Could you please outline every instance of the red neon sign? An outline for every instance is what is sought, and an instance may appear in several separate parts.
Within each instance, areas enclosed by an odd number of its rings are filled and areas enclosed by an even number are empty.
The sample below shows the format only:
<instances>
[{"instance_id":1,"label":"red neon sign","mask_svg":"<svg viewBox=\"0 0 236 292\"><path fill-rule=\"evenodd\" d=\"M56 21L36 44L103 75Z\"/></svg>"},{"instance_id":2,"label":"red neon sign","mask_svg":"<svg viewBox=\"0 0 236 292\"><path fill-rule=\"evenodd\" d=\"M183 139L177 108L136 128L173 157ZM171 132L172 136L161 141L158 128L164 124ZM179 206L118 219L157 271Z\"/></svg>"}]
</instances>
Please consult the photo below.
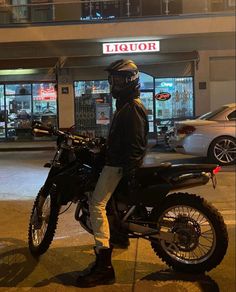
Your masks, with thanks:
<instances>
[{"instance_id":1,"label":"red neon sign","mask_svg":"<svg viewBox=\"0 0 236 292\"><path fill-rule=\"evenodd\" d=\"M155 98L160 101L165 101L170 99L171 98L171 94L167 92L162 92L157 94L156 93Z\"/></svg>"},{"instance_id":2,"label":"red neon sign","mask_svg":"<svg viewBox=\"0 0 236 292\"><path fill-rule=\"evenodd\" d=\"M57 97L56 91L55 90L53 86L49 87L51 88L39 88L38 95L35 99L36 100L53 101L55 101Z\"/></svg>"}]
</instances>

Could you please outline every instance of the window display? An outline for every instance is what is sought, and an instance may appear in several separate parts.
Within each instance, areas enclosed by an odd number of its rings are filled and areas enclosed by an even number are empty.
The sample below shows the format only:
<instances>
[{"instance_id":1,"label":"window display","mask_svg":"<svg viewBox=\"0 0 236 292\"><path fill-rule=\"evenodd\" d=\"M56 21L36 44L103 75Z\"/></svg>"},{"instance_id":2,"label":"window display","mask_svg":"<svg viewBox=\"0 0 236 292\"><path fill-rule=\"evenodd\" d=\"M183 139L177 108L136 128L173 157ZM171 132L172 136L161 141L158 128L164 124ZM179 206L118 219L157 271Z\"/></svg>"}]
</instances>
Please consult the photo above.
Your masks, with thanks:
<instances>
[{"instance_id":1,"label":"window display","mask_svg":"<svg viewBox=\"0 0 236 292\"><path fill-rule=\"evenodd\" d=\"M154 120L153 103L153 91L149 92L142 92L141 90L141 95L140 97L142 101L143 105L144 105L147 111L147 113L149 124L149 132L154 132L154 123L153 125Z\"/></svg>"},{"instance_id":2,"label":"window display","mask_svg":"<svg viewBox=\"0 0 236 292\"><path fill-rule=\"evenodd\" d=\"M37 83L33 84L27 83L24 84L20 83L18 84L12 84L0 85L0 138L5 139L12 139L16 140L27 139L32 139L31 128L32 120L38 120L47 125L53 126L57 126L57 94L54 87L56 85L52 83Z\"/></svg>"},{"instance_id":3,"label":"window display","mask_svg":"<svg viewBox=\"0 0 236 292\"><path fill-rule=\"evenodd\" d=\"M157 133L162 134L171 126L175 120L179 120L193 118L194 114L193 95L193 77L179 77L177 78L155 78L155 101L156 119ZM161 95L164 98L160 98Z\"/></svg>"},{"instance_id":4,"label":"window display","mask_svg":"<svg viewBox=\"0 0 236 292\"><path fill-rule=\"evenodd\" d=\"M31 118L32 114L31 91L31 84L6 84L5 87L6 114L7 123L6 126L7 133L7 137L10 138L30 136Z\"/></svg>"},{"instance_id":5,"label":"window display","mask_svg":"<svg viewBox=\"0 0 236 292\"><path fill-rule=\"evenodd\" d=\"M83 135L91 137L100 136L106 137L108 134L109 127L111 116L111 100L109 84L107 80L101 80L97 81L74 81L75 103L76 131Z\"/></svg>"},{"instance_id":6,"label":"window display","mask_svg":"<svg viewBox=\"0 0 236 292\"><path fill-rule=\"evenodd\" d=\"M153 76L140 72L140 86L141 90L149 90L153 91L154 85L154 80Z\"/></svg>"},{"instance_id":7,"label":"window display","mask_svg":"<svg viewBox=\"0 0 236 292\"><path fill-rule=\"evenodd\" d=\"M160 100L156 100L156 111L158 119L181 119L192 118L194 114L193 111L193 77L184 77L182 78L159 78L155 79L155 95L165 92L170 94L172 96L168 99Z\"/></svg>"},{"instance_id":8,"label":"window display","mask_svg":"<svg viewBox=\"0 0 236 292\"><path fill-rule=\"evenodd\" d=\"M57 124L57 93L55 89L55 84L53 83L37 83L32 85L33 95L33 119L41 121L44 124L48 126L56 126Z\"/></svg>"},{"instance_id":9,"label":"window display","mask_svg":"<svg viewBox=\"0 0 236 292\"><path fill-rule=\"evenodd\" d=\"M5 137L5 128L6 116L6 112L4 104L4 86L2 85L0 85L0 139L6 138Z\"/></svg>"},{"instance_id":10,"label":"window display","mask_svg":"<svg viewBox=\"0 0 236 292\"><path fill-rule=\"evenodd\" d=\"M140 97L147 111L150 137L164 134L167 129L173 124L174 120L192 118L194 114L193 85L193 77L163 78L155 78L152 76L142 72L140 72L140 87L141 93ZM106 136L107 135L112 114L116 109L115 105L116 101L115 99L111 98L109 85L107 80L102 80L98 81L82 81L74 82L76 119L76 131L89 135Z\"/></svg>"}]
</instances>

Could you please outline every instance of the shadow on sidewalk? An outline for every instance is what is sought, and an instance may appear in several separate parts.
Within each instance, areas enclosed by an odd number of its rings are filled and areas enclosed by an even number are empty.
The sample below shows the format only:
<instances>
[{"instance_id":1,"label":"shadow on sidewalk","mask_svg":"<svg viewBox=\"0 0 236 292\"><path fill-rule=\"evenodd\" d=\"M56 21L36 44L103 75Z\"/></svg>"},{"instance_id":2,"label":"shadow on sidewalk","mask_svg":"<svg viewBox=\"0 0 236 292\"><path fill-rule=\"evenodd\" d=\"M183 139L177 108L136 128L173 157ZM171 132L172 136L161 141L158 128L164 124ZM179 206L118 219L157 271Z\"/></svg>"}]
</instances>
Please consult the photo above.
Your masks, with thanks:
<instances>
[{"instance_id":1,"label":"shadow on sidewalk","mask_svg":"<svg viewBox=\"0 0 236 292\"><path fill-rule=\"evenodd\" d=\"M25 242L17 239L9 238L0 238L0 245L1 249L0 260L0 287L15 287L24 280L31 274L38 264L38 260L32 257L28 249L25 245Z\"/></svg>"},{"instance_id":2,"label":"shadow on sidewalk","mask_svg":"<svg viewBox=\"0 0 236 292\"><path fill-rule=\"evenodd\" d=\"M54 289L56 284L61 291L67 290L70 287L77 288L75 286L79 271L83 270L89 264L93 262L95 258L92 249L92 245L60 247L49 249L46 255L41 257L40 260L33 258L28 249L26 242L11 238L1 238L0 241L1 252L0 257L0 287L36 287L49 292L52 283ZM219 288L216 282L208 276L204 275L195 275L178 273L168 269L163 270L163 264L149 263L139 261L137 266L134 260L127 258L128 253L121 250L114 250L114 257L123 255L121 260L114 259L113 263L116 274L117 283L113 285L103 286L96 287L94 291L113 292L120 292L122 286L122 291L189 291L214 292L218 292ZM64 273L57 273L62 270Z\"/></svg>"},{"instance_id":3,"label":"shadow on sidewalk","mask_svg":"<svg viewBox=\"0 0 236 292\"><path fill-rule=\"evenodd\" d=\"M161 270L150 274L142 278L138 281L136 285L141 287L144 282L151 282L156 283L155 288L160 292L159 287L165 288L165 286L171 288L171 286L177 291L184 291L184 287L188 286L188 289L186 291L196 291L194 288L198 287L198 291L205 292L216 292L220 291L218 285L210 276L203 274L188 274L184 273L176 272L170 269L164 269L166 270ZM179 290L178 290L178 286L181 289L181 286L183 290ZM154 284L148 284L150 287Z\"/></svg>"}]
</instances>

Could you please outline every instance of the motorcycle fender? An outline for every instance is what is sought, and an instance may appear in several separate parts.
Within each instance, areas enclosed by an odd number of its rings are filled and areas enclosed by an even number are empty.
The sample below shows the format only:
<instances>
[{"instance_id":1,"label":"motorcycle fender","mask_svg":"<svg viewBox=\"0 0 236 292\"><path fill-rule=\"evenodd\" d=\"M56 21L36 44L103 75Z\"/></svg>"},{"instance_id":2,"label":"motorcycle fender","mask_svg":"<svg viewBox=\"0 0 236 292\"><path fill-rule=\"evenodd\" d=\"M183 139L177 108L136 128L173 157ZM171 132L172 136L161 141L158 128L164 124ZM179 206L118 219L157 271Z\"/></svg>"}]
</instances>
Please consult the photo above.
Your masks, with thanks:
<instances>
[{"instance_id":1,"label":"motorcycle fender","mask_svg":"<svg viewBox=\"0 0 236 292\"><path fill-rule=\"evenodd\" d=\"M202 172L194 173L195 172L191 173L183 174L173 177L171 180L172 187L171 190L183 189L187 188L194 187L207 184L208 183L211 176L211 174L210 173Z\"/></svg>"}]
</instances>

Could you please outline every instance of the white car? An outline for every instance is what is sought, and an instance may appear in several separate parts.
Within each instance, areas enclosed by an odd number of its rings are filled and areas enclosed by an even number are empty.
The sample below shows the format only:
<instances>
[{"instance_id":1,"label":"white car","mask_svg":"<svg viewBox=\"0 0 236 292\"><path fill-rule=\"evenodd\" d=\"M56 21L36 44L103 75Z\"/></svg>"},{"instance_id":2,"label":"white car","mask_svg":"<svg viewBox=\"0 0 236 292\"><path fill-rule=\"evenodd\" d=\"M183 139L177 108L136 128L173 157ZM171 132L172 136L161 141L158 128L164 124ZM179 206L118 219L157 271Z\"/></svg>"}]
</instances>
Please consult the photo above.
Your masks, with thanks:
<instances>
[{"instance_id":1,"label":"white car","mask_svg":"<svg viewBox=\"0 0 236 292\"><path fill-rule=\"evenodd\" d=\"M224 105L216 110L203 115L196 119L192 120L187 120L175 122L174 127L168 138L168 143L171 148L180 153L204 157L208 157L210 161L222 165L226 165L235 164L236 160L236 103Z\"/></svg>"}]
</instances>

